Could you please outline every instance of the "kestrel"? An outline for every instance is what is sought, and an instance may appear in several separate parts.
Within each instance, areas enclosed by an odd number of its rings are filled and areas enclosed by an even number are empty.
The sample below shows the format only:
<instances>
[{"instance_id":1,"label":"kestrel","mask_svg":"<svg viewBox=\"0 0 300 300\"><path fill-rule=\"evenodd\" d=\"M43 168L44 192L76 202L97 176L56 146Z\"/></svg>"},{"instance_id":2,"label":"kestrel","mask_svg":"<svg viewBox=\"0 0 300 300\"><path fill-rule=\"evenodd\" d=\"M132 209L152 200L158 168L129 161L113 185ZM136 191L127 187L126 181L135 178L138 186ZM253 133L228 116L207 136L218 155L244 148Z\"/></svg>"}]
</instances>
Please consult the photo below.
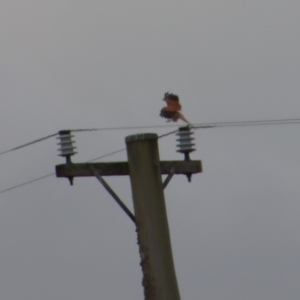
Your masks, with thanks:
<instances>
[{"instance_id":1,"label":"kestrel","mask_svg":"<svg viewBox=\"0 0 300 300\"><path fill-rule=\"evenodd\" d=\"M162 108L160 114L160 116L167 119L167 122L171 122L172 121L177 122L179 118L180 119L185 122L189 124L191 123L180 113L181 109L181 104L180 104L178 95L172 94L168 93L165 93L163 100L164 101L167 103L167 106Z\"/></svg>"}]
</instances>

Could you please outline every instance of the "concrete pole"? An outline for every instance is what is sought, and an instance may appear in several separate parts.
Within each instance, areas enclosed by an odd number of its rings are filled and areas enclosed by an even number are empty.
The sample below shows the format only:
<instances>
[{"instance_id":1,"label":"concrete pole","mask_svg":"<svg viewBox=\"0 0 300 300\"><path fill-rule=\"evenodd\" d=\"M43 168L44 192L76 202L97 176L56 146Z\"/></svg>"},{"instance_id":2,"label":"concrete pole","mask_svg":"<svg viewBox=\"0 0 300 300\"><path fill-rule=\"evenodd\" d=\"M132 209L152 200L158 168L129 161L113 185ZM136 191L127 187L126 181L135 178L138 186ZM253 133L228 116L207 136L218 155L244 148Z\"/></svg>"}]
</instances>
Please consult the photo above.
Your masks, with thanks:
<instances>
[{"instance_id":1,"label":"concrete pole","mask_svg":"<svg viewBox=\"0 0 300 300\"><path fill-rule=\"evenodd\" d=\"M143 275L143 283L145 298L147 300L180 300L180 296L176 276L173 260L169 230L161 176L159 154L157 141L158 135L151 133L133 135L126 137L129 170L132 190L139 247L141 259L141 264Z\"/></svg>"}]
</instances>

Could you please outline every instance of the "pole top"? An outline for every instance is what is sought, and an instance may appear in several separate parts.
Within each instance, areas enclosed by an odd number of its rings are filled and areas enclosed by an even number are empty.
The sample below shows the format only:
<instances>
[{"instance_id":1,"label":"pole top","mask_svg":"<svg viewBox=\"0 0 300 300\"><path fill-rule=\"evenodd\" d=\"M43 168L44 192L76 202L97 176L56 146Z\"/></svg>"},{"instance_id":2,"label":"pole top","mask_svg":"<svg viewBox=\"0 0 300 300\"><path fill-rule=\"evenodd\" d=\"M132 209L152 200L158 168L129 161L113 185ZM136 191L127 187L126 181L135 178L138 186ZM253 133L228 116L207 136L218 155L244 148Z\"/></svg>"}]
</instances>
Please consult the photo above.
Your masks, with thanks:
<instances>
[{"instance_id":1,"label":"pole top","mask_svg":"<svg viewBox=\"0 0 300 300\"><path fill-rule=\"evenodd\" d=\"M136 134L128 136L125 139L126 143L127 143L135 141L148 140L157 140L158 138L157 134L155 133L144 133L140 134Z\"/></svg>"}]
</instances>

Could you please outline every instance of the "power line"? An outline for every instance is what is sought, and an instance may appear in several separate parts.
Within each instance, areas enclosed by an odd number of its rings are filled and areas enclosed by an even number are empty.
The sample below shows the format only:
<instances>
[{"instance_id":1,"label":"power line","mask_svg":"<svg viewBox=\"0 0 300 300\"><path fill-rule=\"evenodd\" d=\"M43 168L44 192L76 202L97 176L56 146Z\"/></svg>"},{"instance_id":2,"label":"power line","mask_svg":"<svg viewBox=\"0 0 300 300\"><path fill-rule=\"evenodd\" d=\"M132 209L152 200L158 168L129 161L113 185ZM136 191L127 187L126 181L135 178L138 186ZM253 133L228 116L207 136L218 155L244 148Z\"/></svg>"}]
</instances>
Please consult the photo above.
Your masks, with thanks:
<instances>
[{"instance_id":1,"label":"power line","mask_svg":"<svg viewBox=\"0 0 300 300\"><path fill-rule=\"evenodd\" d=\"M142 129L145 128L160 128L177 127L178 125L173 124L175 125L154 125L146 126L118 127L109 127L97 128L77 129L71 130L69 131L76 132L86 132L101 131L120 130ZM21 145L2 152L0 152L0 156L13 151L32 145L36 143L41 142L50 138L54 137L58 135L58 133L54 133L41 138L37 139Z\"/></svg>"},{"instance_id":2,"label":"power line","mask_svg":"<svg viewBox=\"0 0 300 300\"><path fill-rule=\"evenodd\" d=\"M276 125L298 124L300 123L300 119L273 119L269 120L264 120L244 121L240 121L222 122L206 123L192 124L195 129L211 128L220 127L234 127L251 126L255 126Z\"/></svg>"},{"instance_id":3,"label":"power line","mask_svg":"<svg viewBox=\"0 0 300 300\"><path fill-rule=\"evenodd\" d=\"M224 122L206 123L199 123L192 125L192 128L197 129L203 129L221 127L230 127L253 126L278 125L293 124L300 124L300 119L275 119L273 120L267 120L245 121ZM93 131L108 130L134 129L147 128L161 128L179 126L177 125L155 125L153 126L144 126L122 127L114 127L86 129L76 129L70 131L77 132ZM56 173L51 173L37 178L6 189L0 191L0 194L4 193L9 191L23 186L46 178L55 174ZM33 141L20 146L14 148L0 153L0 155L5 153L19 149L47 139L58 135L55 133ZM121 149L117 150L88 161L88 162L92 162L103 158L126 150L126 147ZM172 134L178 132L178 130L174 130L158 136L158 138L162 138Z\"/></svg>"},{"instance_id":4,"label":"power line","mask_svg":"<svg viewBox=\"0 0 300 300\"><path fill-rule=\"evenodd\" d=\"M158 138L162 138L172 134L178 132L178 130L175 130L170 132L160 135L159 137L158 135Z\"/></svg>"},{"instance_id":5,"label":"power line","mask_svg":"<svg viewBox=\"0 0 300 300\"><path fill-rule=\"evenodd\" d=\"M177 125L151 125L149 126L142 126L122 127L109 127L97 128L77 129L71 130L69 131L76 132L86 132L101 131L120 130L142 129L145 128L158 128L177 127ZM54 137L58 135L58 133L54 133L41 138L37 139L21 145L2 152L0 152L0 156L13 151L18 150L20 149L34 144L48 139Z\"/></svg>"},{"instance_id":6,"label":"power line","mask_svg":"<svg viewBox=\"0 0 300 300\"><path fill-rule=\"evenodd\" d=\"M233 121L217 122L195 123L192 124L194 128L204 129L209 128L221 127L244 126L252 126L257 125L255 126L271 125L294 124L300 124L300 118L295 118L293 119L271 119L267 120ZM141 126L113 127L91 128L82 129L78 129L70 130L73 132L80 132L99 131L122 130L140 129L155 128L159 128L178 127L178 124L170 124L168 125L155 125Z\"/></svg>"},{"instance_id":7,"label":"power line","mask_svg":"<svg viewBox=\"0 0 300 300\"><path fill-rule=\"evenodd\" d=\"M22 183L11 187L0 191L0 194L10 191L29 184L44 179L53 175L55 175L55 173L50 173L28 181ZM116 151L114 151L109 153L98 157L88 161L89 162L95 161L111 155L121 152L127 149L124 148Z\"/></svg>"},{"instance_id":8,"label":"power line","mask_svg":"<svg viewBox=\"0 0 300 300\"><path fill-rule=\"evenodd\" d=\"M174 124L171 124L167 125L154 125L136 126L124 126L112 127L94 128L76 129L70 130L73 132L81 132L98 131L102 131L121 130L125 130L138 129L157 128L178 127L177 126L179 125Z\"/></svg>"},{"instance_id":9,"label":"power line","mask_svg":"<svg viewBox=\"0 0 300 300\"><path fill-rule=\"evenodd\" d=\"M52 174L48 174L34 179L20 184L14 186L0 191L0 194L4 193L9 191L26 185L32 183L46 178L51 176L55 174L56 173L50 173Z\"/></svg>"},{"instance_id":10,"label":"power line","mask_svg":"<svg viewBox=\"0 0 300 300\"><path fill-rule=\"evenodd\" d=\"M104 155L101 156L88 161L88 162L92 162L103 158L117 153L121 152L126 150L126 148L121 148L123 149L117 150L108 154Z\"/></svg>"},{"instance_id":11,"label":"power line","mask_svg":"<svg viewBox=\"0 0 300 300\"><path fill-rule=\"evenodd\" d=\"M230 121L224 122L198 123L194 123L193 126L194 129L202 129L224 127L235 127L256 126L275 125L296 124L300 124L300 118L293 119L279 119L267 120L245 121ZM76 129L70 130L73 132L90 132L101 131L124 130L140 129L157 128L165 128L178 127L178 124L171 124L169 125L160 125L138 126L116 127L89 128L81 129ZM7 153L23 148L56 136L59 133L54 133L35 140L21 145L5 151L0 152L0 156ZM168 135L172 133L167 133Z\"/></svg>"},{"instance_id":12,"label":"power line","mask_svg":"<svg viewBox=\"0 0 300 300\"><path fill-rule=\"evenodd\" d=\"M53 133L55 134L51 134L41 138L35 140L27 143L13 148L2 152L0 152L0 155L6 154L6 153L14 151L28 146L45 140L53 137L57 135L57 133Z\"/></svg>"},{"instance_id":13,"label":"power line","mask_svg":"<svg viewBox=\"0 0 300 300\"><path fill-rule=\"evenodd\" d=\"M6 189L0 191L0 194L7 192L12 190L29 184L40 180L44 179L53 175L55 175L55 173L50 173L28 181L22 183ZM87 162L91 162L96 161L103 158L122 152L126 150L126 148L122 148L122 149L117 150L109 153L87 161ZM159 136L158 138L162 138L169 135L174 133L178 131L179 130L175 130ZM50 137L52 136L50 136L40 139L39 140L40 141ZM33 142L37 142L38 140L37 140ZM57 135L55 134L56 135L51 135L53 136ZM33 143L32 141L31 143Z\"/></svg>"}]
</instances>

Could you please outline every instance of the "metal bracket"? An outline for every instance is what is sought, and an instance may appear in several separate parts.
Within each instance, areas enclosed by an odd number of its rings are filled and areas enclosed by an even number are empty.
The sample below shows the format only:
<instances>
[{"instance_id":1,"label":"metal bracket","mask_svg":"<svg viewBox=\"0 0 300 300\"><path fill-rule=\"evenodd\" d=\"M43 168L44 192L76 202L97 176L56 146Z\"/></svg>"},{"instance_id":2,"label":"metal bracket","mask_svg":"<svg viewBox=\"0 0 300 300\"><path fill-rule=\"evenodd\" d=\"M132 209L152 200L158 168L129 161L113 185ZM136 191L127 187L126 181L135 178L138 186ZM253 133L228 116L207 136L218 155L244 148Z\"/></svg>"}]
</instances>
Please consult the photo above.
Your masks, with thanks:
<instances>
[{"instance_id":1,"label":"metal bracket","mask_svg":"<svg viewBox=\"0 0 300 300\"><path fill-rule=\"evenodd\" d=\"M133 214L122 201L111 188L103 178L95 169L96 168L91 167L91 170L100 183L102 184L107 191L114 199L117 203L123 210L134 223L136 223L135 217Z\"/></svg>"},{"instance_id":2,"label":"metal bracket","mask_svg":"<svg viewBox=\"0 0 300 300\"><path fill-rule=\"evenodd\" d=\"M164 190L172 178L175 173L176 169L174 165L171 170L167 177L165 179L162 185L163 189Z\"/></svg>"}]
</instances>

